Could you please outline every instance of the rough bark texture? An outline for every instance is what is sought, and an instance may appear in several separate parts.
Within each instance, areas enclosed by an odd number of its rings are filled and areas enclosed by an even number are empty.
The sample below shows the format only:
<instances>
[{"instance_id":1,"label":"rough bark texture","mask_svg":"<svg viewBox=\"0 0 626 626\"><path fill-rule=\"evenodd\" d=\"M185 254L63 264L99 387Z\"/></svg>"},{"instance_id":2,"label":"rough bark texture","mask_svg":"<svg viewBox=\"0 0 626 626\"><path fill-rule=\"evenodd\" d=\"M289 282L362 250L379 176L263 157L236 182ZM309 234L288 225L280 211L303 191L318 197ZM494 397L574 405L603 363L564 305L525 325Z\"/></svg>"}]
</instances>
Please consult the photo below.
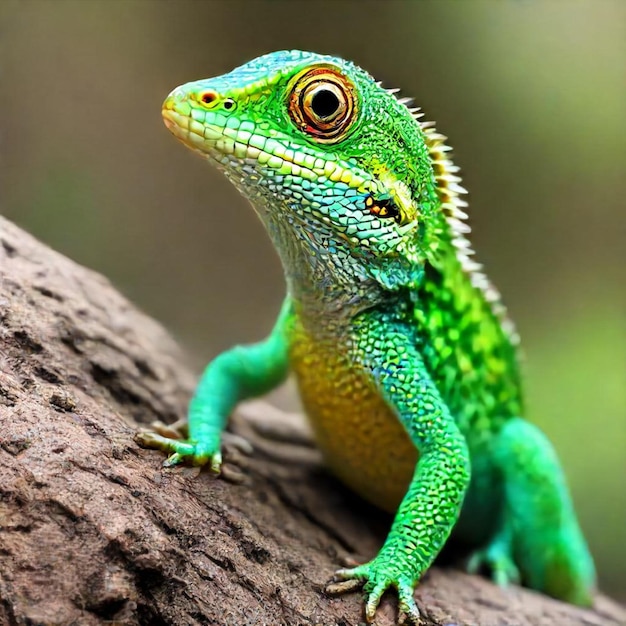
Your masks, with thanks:
<instances>
[{"instance_id":1,"label":"rough bark texture","mask_svg":"<svg viewBox=\"0 0 626 626\"><path fill-rule=\"evenodd\" d=\"M26 624L265 625L355 625L361 621L361 595L328 598L322 588L344 555L371 556L383 538L387 519L349 493L322 471L314 451L304 448L295 456L293 446L277 447L283 458L271 458L269 445L239 417L234 426L254 439L255 453L244 459L246 480L237 486L189 468L163 470L161 453L141 449L132 440L138 425L158 419L169 422L183 415L193 379L176 345L160 326L135 309L102 277L65 259L0 217L0 625ZM599 596L595 611L574 608L522 589L500 590L482 578L468 576L455 569L432 569L416 592L427 625L626 625L626 610ZM276 420L276 411L261 402L244 409L251 418ZM381 626L394 624L395 604L386 598L376 621Z\"/></svg>"}]
</instances>

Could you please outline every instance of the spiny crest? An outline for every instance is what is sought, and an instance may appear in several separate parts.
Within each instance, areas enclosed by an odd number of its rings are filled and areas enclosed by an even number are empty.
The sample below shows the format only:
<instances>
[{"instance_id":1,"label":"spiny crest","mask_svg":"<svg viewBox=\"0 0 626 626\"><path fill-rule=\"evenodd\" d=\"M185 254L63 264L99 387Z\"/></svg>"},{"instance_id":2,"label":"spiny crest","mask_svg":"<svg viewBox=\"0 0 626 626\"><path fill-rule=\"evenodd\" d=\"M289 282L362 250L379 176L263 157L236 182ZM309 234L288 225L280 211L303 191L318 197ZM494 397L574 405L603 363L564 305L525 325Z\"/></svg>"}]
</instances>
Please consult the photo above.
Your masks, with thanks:
<instances>
[{"instance_id":1,"label":"spiny crest","mask_svg":"<svg viewBox=\"0 0 626 626\"><path fill-rule=\"evenodd\" d=\"M471 258L475 253L467 236L472 231L467 221L468 215L465 211L469 204L461 197L469 192L461 185L460 168L453 163L449 156L452 148L446 144L447 137L437 131L433 121L421 121L424 115L419 107L411 107L414 98L398 97L399 89L386 89L387 93L394 95L400 104L406 106L425 136L426 142L433 164L438 190L442 198L442 210L453 237L452 241L459 261L463 270L470 278L473 287L481 291L513 344L519 343L519 337L513 323L507 315L506 307L502 303L501 295L482 270L484 266Z\"/></svg>"}]
</instances>

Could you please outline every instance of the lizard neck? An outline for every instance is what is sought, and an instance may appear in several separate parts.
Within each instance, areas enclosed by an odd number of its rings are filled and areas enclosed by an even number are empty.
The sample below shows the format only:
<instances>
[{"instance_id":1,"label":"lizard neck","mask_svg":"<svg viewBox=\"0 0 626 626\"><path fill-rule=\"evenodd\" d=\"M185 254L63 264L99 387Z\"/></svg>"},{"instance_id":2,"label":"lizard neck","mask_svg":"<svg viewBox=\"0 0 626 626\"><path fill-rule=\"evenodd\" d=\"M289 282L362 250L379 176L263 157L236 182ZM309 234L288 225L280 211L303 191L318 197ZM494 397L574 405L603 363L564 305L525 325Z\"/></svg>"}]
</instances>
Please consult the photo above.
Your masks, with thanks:
<instances>
[{"instance_id":1,"label":"lizard neck","mask_svg":"<svg viewBox=\"0 0 626 626\"><path fill-rule=\"evenodd\" d=\"M293 212L288 215L273 207L262 214L270 236L282 262L286 280L288 293L296 304L301 322L311 331L326 330L327 320L332 319L334 326L344 326L357 314L386 300L388 295L381 285L365 272L362 266L349 250L347 242L340 241L331 231L318 222L294 219Z\"/></svg>"}]
</instances>

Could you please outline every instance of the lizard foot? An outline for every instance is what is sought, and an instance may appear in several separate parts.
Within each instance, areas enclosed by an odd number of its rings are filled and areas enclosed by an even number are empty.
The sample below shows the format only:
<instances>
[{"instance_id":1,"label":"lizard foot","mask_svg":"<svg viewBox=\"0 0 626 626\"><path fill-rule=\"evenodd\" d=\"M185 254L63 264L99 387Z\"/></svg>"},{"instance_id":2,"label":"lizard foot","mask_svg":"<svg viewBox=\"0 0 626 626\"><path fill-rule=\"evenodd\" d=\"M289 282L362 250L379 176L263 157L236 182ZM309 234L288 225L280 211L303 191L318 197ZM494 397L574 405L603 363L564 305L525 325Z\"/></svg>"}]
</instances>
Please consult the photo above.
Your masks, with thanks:
<instances>
[{"instance_id":1,"label":"lizard foot","mask_svg":"<svg viewBox=\"0 0 626 626\"><path fill-rule=\"evenodd\" d=\"M390 588L395 588L398 594L399 610L405 617L404 624L418 625L420 613L413 597L414 585L411 579L398 572L396 568L390 568L388 564L382 564L375 559L367 563L348 569L342 569L335 572L335 577L339 582L333 581L326 586L326 592L330 594L340 594L350 592L362 586L365 593L365 616L368 623L373 621L382 595Z\"/></svg>"},{"instance_id":2,"label":"lizard foot","mask_svg":"<svg viewBox=\"0 0 626 626\"><path fill-rule=\"evenodd\" d=\"M188 441L188 423L186 419L182 419L169 425L159 421L152 422L150 431L140 431L135 437L135 441L143 447L161 450L171 455L162 463L166 468L183 463L188 463L194 466L201 466L208 465L212 474L221 474L228 480L238 483L245 481L245 476L239 472L234 471L222 466L222 456L220 450L210 445ZM244 437L228 432L223 432L222 437L227 457L232 459L235 463L241 465L237 460L241 460L240 452L249 455L253 450L252 446Z\"/></svg>"},{"instance_id":3,"label":"lizard foot","mask_svg":"<svg viewBox=\"0 0 626 626\"><path fill-rule=\"evenodd\" d=\"M151 425L151 430L138 432L134 440L143 447L162 450L170 455L163 463L164 467L170 467L185 463L198 467L208 465L211 472L230 482L238 484L246 481L246 475L229 465L222 465L222 456L219 445L215 446L189 441L188 436L188 423L186 419L182 419L170 425L155 420ZM243 437L226 431L222 433L223 448L227 461L239 468L245 467L245 463L241 453L248 455L253 451L252 445Z\"/></svg>"},{"instance_id":4,"label":"lizard foot","mask_svg":"<svg viewBox=\"0 0 626 626\"><path fill-rule=\"evenodd\" d=\"M195 466L201 466L208 465L211 472L217 474L221 473L222 456L220 450L205 444L184 440L161 434L157 431L141 431L135 435L135 441L142 447L161 450L169 454L168 458L163 462L163 467L171 467L186 462Z\"/></svg>"},{"instance_id":5,"label":"lizard foot","mask_svg":"<svg viewBox=\"0 0 626 626\"><path fill-rule=\"evenodd\" d=\"M473 553L468 562L466 568L469 574L475 574L484 568L488 569L491 573L492 580L500 587L506 587L512 584L520 584L520 573L509 552L501 543L494 543Z\"/></svg>"},{"instance_id":6,"label":"lizard foot","mask_svg":"<svg viewBox=\"0 0 626 626\"><path fill-rule=\"evenodd\" d=\"M185 417L170 424L166 424L158 420L154 421L150 424L150 431L168 439L175 440L187 440L189 436L188 421ZM244 437L225 430L222 434L222 441L224 446L243 453L246 455L251 455L254 449L251 443Z\"/></svg>"}]
</instances>

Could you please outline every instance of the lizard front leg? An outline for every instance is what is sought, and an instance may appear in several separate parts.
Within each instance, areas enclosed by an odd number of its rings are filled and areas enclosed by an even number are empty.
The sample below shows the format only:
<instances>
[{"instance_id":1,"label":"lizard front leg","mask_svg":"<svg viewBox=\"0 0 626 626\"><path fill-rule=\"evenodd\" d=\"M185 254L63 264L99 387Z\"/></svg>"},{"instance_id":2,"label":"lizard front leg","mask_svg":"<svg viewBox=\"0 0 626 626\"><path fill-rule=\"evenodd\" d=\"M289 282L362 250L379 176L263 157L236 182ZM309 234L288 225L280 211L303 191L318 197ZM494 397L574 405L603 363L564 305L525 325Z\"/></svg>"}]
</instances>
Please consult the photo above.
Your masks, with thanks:
<instances>
[{"instance_id":1,"label":"lizard front leg","mask_svg":"<svg viewBox=\"0 0 626 626\"><path fill-rule=\"evenodd\" d=\"M458 518L470 478L469 452L466 442L429 374L417 347L417 340L409 327L383 313L368 312L357 318L354 328L353 355L355 365L365 370L404 427L419 453L419 459L407 491L397 511L390 531L382 548L371 562L349 569L338 570L335 577L346 582L329 585L328 592L335 593L348 591L363 583L366 595L366 619L372 621L382 595L390 586L397 590L400 608L414 624L420 615L413 597L414 587L442 548Z\"/></svg>"},{"instance_id":2,"label":"lizard front leg","mask_svg":"<svg viewBox=\"0 0 626 626\"><path fill-rule=\"evenodd\" d=\"M194 465L209 465L212 471L219 473L221 465L221 437L229 416L235 406L239 401L266 393L283 381L288 373L288 329L292 315L291 300L286 299L273 329L267 339L259 343L246 346L237 346L217 356L205 369L190 404L188 414L188 437L185 441L150 432L139 433L136 438L141 445L162 450L171 455L163 464L169 466L187 461Z\"/></svg>"}]
</instances>

